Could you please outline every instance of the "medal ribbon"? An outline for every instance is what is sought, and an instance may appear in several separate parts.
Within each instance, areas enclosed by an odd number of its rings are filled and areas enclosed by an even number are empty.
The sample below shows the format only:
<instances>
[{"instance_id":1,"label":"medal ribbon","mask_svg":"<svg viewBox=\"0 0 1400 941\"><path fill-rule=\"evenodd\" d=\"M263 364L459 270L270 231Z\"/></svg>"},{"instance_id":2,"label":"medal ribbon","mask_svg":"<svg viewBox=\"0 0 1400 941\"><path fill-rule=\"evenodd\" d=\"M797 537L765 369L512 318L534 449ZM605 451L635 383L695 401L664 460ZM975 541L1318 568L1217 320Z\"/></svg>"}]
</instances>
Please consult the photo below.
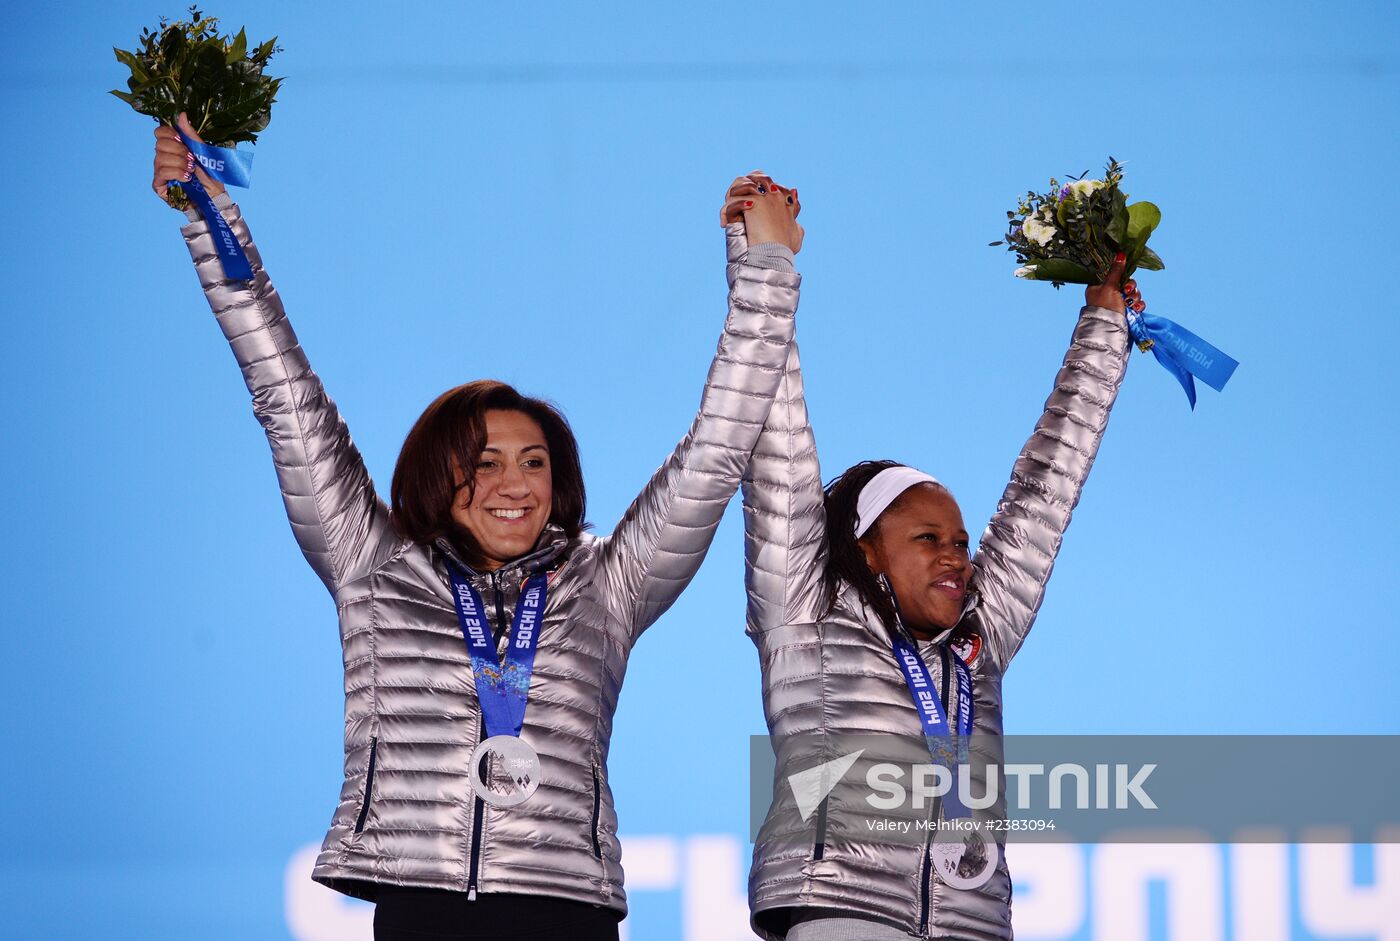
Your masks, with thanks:
<instances>
[{"instance_id":1,"label":"medal ribbon","mask_svg":"<svg viewBox=\"0 0 1400 941\"><path fill-rule=\"evenodd\" d=\"M958 796L957 764L966 763L968 757L967 738L972 733L974 709L970 669L960 656L945 647L956 671L958 708L956 719L956 730L951 729L945 706L935 689L929 671L914 645L897 633L892 642L893 654L902 671L920 719L931 756L936 763L949 770L952 777L951 787L943 802L948 818L972 816Z\"/></svg>"},{"instance_id":2,"label":"medal ribbon","mask_svg":"<svg viewBox=\"0 0 1400 941\"><path fill-rule=\"evenodd\" d=\"M253 274L246 255L227 222L214 205L212 199L195 174L191 174L190 181L169 181L181 187L196 205L209 225L226 275L231 279L252 280ZM227 185L246 187L250 185L252 154L214 146L198 141L173 128L200 165L211 177Z\"/></svg>"},{"instance_id":3,"label":"medal ribbon","mask_svg":"<svg viewBox=\"0 0 1400 941\"><path fill-rule=\"evenodd\" d=\"M546 573L539 573L527 579L516 606L509 643L504 660L498 657L481 596L461 572L449 563L448 568L454 600L465 642L470 656L487 737L500 735L519 736L523 725L540 629L548 591L548 579Z\"/></svg>"},{"instance_id":4,"label":"medal ribbon","mask_svg":"<svg viewBox=\"0 0 1400 941\"><path fill-rule=\"evenodd\" d=\"M1218 391L1222 391L1238 365L1236 360L1170 319L1143 312L1135 312L1129 306L1127 316L1131 337L1143 351L1151 351L1159 363L1177 378L1185 391L1192 409L1197 403L1193 375Z\"/></svg>"}]
</instances>

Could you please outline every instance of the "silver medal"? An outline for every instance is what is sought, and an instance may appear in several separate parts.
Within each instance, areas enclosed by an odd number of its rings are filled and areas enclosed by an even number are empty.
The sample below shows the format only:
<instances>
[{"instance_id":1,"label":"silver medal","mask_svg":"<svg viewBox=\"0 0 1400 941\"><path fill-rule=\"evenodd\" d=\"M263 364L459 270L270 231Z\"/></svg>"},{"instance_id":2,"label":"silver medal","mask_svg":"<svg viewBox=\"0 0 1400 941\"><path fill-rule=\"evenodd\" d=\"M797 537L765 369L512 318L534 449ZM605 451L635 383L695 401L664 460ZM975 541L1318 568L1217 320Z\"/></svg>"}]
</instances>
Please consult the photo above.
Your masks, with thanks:
<instances>
[{"instance_id":1,"label":"silver medal","mask_svg":"<svg viewBox=\"0 0 1400 941\"><path fill-rule=\"evenodd\" d=\"M495 735L481 742L473 752L470 761L470 779L473 790L485 802L496 807L511 807L526 801L539 787L540 763L535 750L516 735Z\"/></svg>"},{"instance_id":2,"label":"silver medal","mask_svg":"<svg viewBox=\"0 0 1400 941\"><path fill-rule=\"evenodd\" d=\"M986 883L996 870L999 860L999 845L976 830L939 830L930 848L934 871L942 882L956 889L975 889Z\"/></svg>"}]
</instances>

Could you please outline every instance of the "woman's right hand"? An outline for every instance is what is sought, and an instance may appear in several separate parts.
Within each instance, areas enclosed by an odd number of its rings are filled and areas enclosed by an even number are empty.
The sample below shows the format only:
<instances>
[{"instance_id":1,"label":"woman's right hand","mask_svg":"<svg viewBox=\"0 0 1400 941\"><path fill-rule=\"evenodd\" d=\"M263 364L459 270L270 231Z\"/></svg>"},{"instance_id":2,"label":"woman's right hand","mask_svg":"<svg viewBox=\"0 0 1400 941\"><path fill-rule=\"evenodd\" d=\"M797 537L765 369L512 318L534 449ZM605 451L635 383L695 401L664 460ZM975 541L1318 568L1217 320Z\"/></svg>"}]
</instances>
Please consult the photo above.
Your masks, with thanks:
<instances>
[{"instance_id":1,"label":"woman's right hand","mask_svg":"<svg viewBox=\"0 0 1400 941\"><path fill-rule=\"evenodd\" d=\"M155 131L156 143L152 189L162 200L166 200L169 181L189 181L192 173L197 174L200 181L212 197L225 192L224 186L207 175L197 163L179 135L169 125L159 125ZM177 119L181 130L193 140L202 141L188 121L186 114L182 112Z\"/></svg>"},{"instance_id":2,"label":"woman's right hand","mask_svg":"<svg viewBox=\"0 0 1400 941\"><path fill-rule=\"evenodd\" d=\"M744 221L749 245L770 242L783 243L795 254L801 250L805 229L796 221L801 209L797 191L778 185L763 171L754 171L749 174L736 178L730 187L721 210L721 225L725 226L738 221Z\"/></svg>"},{"instance_id":3,"label":"woman's right hand","mask_svg":"<svg viewBox=\"0 0 1400 941\"><path fill-rule=\"evenodd\" d=\"M1130 307L1139 314L1147 308L1142 299L1135 280L1121 281L1126 265L1126 255L1122 252L1117 252L1103 283L1086 287L1085 302L1087 306L1096 306L1122 313L1126 313L1125 307Z\"/></svg>"}]
</instances>

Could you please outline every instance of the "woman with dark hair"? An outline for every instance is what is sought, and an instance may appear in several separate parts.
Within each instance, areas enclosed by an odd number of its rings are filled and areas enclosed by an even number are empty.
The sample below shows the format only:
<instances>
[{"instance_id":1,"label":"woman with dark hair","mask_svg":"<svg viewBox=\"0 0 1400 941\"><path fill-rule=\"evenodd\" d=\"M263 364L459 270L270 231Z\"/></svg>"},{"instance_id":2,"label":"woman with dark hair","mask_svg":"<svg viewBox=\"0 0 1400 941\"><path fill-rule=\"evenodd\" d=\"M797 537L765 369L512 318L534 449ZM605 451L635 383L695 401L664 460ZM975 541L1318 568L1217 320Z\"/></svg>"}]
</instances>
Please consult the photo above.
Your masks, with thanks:
<instances>
[{"instance_id":1,"label":"woman with dark hair","mask_svg":"<svg viewBox=\"0 0 1400 941\"><path fill-rule=\"evenodd\" d=\"M724 220L761 241L733 270L726 324L693 425L608 537L586 534L584 489L575 439L558 411L499 382L477 381L446 392L427 408L407 437L392 482L392 511L380 500L345 426L299 345L238 210L219 185L197 170L176 134L157 130L154 189L197 172L252 262L253 280L226 280L208 225L192 213L183 234L211 307L234 353L267 434L294 535L338 606L345 670L345 780L312 878L342 892L376 902L376 939L613 938L627 907L607 761L614 711L630 652L639 635L672 604L699 567L771 405L792 334L800 278L791 268L802 239L794 194L738 179L722 209Z\"/></svg>"},{"instance_id":2,"label":"woman with dark hair","mask_svg":"<svg viewBox=\"0 0 1400 941\"><path fill-rule=\"evenodd\" d=\"M851 790L816 789L805 808L800 793L801 773L843 757L849 768L862 744L848 736L877 736L890 747L950 767L928 749L976 735L996 753L1001 746L1001 675L1031 627L1063 535L1097 451L1130 353L1119 257L1105 284L1090 287L1052 393L973 558L957 502L945 487L923 472L888 461L860 462L823 489L795 343L777 396L744 481L749 633L760 653L766 719L777 756L773 803L755 846L749 893L753 929L764 938L792 941L907 941L911 938L1010 939L1010 876L996 842L944 838L937 827L912 828L914 838L881 840L867 827L872 806L844 802ZM939 808L921 808L916 821L952 820L958 806L945 797ZM743 246L731 244L731 258L741 259Z\"/></svg>"}]
</instances>

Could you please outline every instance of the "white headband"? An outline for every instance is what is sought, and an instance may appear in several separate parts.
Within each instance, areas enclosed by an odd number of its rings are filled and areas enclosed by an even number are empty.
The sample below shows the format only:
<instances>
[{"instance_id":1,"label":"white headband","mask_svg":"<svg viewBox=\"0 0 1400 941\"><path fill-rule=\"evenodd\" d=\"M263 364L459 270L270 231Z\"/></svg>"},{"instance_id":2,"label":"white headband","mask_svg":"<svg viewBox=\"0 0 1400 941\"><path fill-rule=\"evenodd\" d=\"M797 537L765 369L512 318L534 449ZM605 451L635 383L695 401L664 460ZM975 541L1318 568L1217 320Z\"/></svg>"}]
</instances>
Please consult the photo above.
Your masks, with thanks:
<instances>
[{"instance_id":1,"label":"white headband","mask_svg":"<svg viewBox=\"0 0 1400 941\"><path fill-rule=\"evenodd\" d=\"M941 487L941 483L930 475L906 466L894 466L879 472L861 490L857 500L857 519L855 535L858 540L866 533L878 518L900 495L910 488L922 483L932 483Z\"/></svg>"}]
</instances>

